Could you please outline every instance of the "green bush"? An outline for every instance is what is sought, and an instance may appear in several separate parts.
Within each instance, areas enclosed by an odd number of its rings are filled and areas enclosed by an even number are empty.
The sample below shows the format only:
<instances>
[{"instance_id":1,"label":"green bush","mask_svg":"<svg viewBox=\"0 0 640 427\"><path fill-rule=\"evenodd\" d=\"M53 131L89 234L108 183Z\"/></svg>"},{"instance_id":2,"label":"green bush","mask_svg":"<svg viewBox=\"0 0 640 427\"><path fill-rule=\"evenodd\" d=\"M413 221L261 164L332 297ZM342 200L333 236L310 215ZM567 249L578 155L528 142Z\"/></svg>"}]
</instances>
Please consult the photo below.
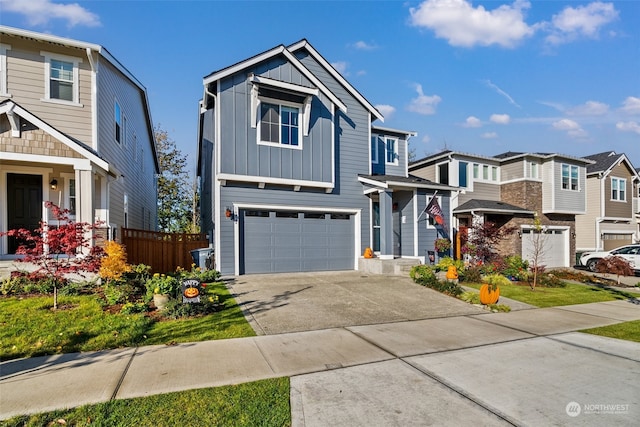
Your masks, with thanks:
<instances>
[{"instance_id":1,"label":"green bush","mask_svg":"<svg viewBox=\"0 0 640 427\"><path fill-rule=\"evenodd\" d=\"M466 268L459 277L461 281L471 283L480 283L482 279L482 268L479 266L471 266Z\"/></svg>"},{"instance_id":2,"label":"green bush","mask_svg":"<svg viewBox=\"0 0 640 427\"><path fill-rule=\"evenodd\" d=\"M183 303L181 299L170 299L166 306L162 311L162 316L173 319L177 319L202 315L212 313L219 310L221 306L217 295L207 295L206 293L202 295L200 303Z\"/></svg>"},{"instance_id":3,"label":"green bush","mask_svg":"<svg viewBox=\"0 0 640 427\"><path fill-rule=\"evenodd\" d=\"M447 271L449 266L455 266L459 274L463 272L465 268L463 260L455 260L452 258L447 256L442 258L441 258L435 267L436 271Z\"/></svg>"},{"instance_id":4,"label":"green bush","mask_svg":"<svg viewBox=\"0 0 640 427\"><path fill-rule=\"evenodd\" d=\"M527 281L529 277L529 265L528 261L522 259L522 257L518 255L512 255L504 258L506 268L502 271L500 273L507 277L513 278L514 280L521 281Z\"/></svg>"},{"instance_id":5,"label":"green bush","mask_svg":"<svg viewBox=\"0 0 640 427\"><path fill-rule=\"evenodd\" d=\"M464 292L458 296L458 298L466 302L473 304L481 304L479 294L476 292Z\"/></svg>"},{"instance_id":6,"label":"green bush","mask_svg":"<svg viewBox=\"0 0 640 427\"><path fill-rule=\"evenodd\" d=\"M436 280L434 283L426 283L423 285L440 292L452 296L457 297L465 292L459 285L453 282Z\"/></svg>"},{"instance_id":7,"label":"green bush","mask_svg":"<svg viewBox=\"0 0 640 427\"><path fill-rule=\"evenodd\" d=\"M149 307L147 303L143 302L127 302L122 306L121 311L122 314L131 314L140 313L148 311Z\"/></svg>"},{"instance_id":8,"label":"green bush","mask_svg":"<svg viewBox=\"0 0 640 427\"><path fill-rule=\"evenodd\" d=\"M511 281L504 276L496 273L497 274L490 274L482 277L482 283L489 284L491 288L495 290L496 287L503 286L507 286L511 284Z\"/></svg>"},{"instance_id":9,"label":"green bush","mask_svg":"<svg viewBox=\"0 0 640 427\"><path fill-rule=\"evenodd\" d=\"M538 285L541 286L551 288L563 288L567 286L566 282L565 282L553 274L549 273L543 273L538 276Z\"/></svg>"},{"instance_id":10,"label":"green bush","mask_svg":"<svg viewBox=\"0 0 640 427\"><path fill-rule=\"evenodd\" d=\"M426 283L433 283L437 281L434 269L428 265L417 265L412 267L409 274L412 279L416 283L424 285Z\"/></svg>"}]
</instances>

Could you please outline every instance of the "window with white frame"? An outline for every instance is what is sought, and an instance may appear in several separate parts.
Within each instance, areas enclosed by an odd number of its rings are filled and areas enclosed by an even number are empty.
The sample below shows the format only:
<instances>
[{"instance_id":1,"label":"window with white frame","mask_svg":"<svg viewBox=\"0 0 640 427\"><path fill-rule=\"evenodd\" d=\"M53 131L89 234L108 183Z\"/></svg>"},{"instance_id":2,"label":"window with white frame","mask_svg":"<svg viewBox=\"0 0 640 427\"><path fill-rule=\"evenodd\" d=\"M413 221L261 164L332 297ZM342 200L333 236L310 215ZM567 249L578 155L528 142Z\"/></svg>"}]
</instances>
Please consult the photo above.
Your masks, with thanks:
<instances>
[{"instance_id":1,"label":"window with white frame","mask_svg":"<svg viewBox=\"0 0 640 427\"><path fill-rule=\"evenodd\" d=\"M385 141L386 153L386 163L389 164L397 165L399 156L398 153L398 140L393 138L389 138L387 137Z\"/></svg>"},{"instance_id":2,"label":"window with white frame","mask_svg":"<svg viewBox=\"0 0 640 427\"><path fill-rule=\"evenodd\" d=\"M483 165L482 172L483 170L482 178L483 180L488 181L489 179L489 166L487 165Z\"/></svg>"},{"instance_id":3,"label":"window with white frame","mask_svg":"<svg viewBox=\"0 0 640 427\"><path fill-rule=\"evenodd\" d=\"M437 165L437 182L443 184L448 185L449 183L449 164L450 163L446 162Z\"/></svg>"},{"instance_id":4,"label":"window with white frame","mask_svg":"<svg viewBox=\"0 0 640 427\"><path fill-rule=\"evenodd\" d=\"M475 180L479 179L479 173L480 165L476 163L474 163L473 166L473 177Z\"/></svg>"},{"instance_id":5,"label":"window with white frame","mask_svg":"<svg viewBox=\"0 0 640 427\"><path fill-rule=\"evenodd\" d=\"M68 204L69 214L72 215L76 215L76 180L74 179L69 179L68 196Z\"/></svg>"},{"instance_id":6,"label":"window with white frame","mask_svg":"<svg viewBox=\"0 0 640 427\"><path fill-rule=\"evenodd\" d=\"M529 178L535 179L539 179L540 178L539 173L539 165L535 162L530 162L529 165Z\"/></svg>"},{"instance_id":7,"label":"window with white frame","mask_svg":"<svg viewBox=\"0 0 640 427\"><path fill-rule=\"evenodd\" d=\"M626 179L611 177L611 200L616 201L626 201Z\"/></svg>"},{"instance_id":8,"label":"window with white frame","mask_svg":"<svg viewBox=\"0 0 640 427\"><path fill-rule=\"evenodd\" d=\"M45 59L45 96L44 100L76 104L79 104L79 63L83 61L78 58L54 54L46 52L40 52Z\"/></svg>"},{"instance_id":9,"label":"window with white frame","mask_svg":"<svg viewBox=\"0 0 640 427\"><path fill-rule=\"evenodd\" d=\"M11 95L8 93L7 82L7 59L6 55L7 51L11 49L11 45L0 44L0 96L4 96L8 97Z\"/></svg>"},{"instance_id":10,"label":"window with white frame","mask_svg":"<svg viewBox=\"0 0 640 427\"><path fill-rule=\"evenodd\" d=\"M372 136L371 139L371 161L374 165L378 163L378 136Z\"/></svg>"},{"instance_id":11,"label":"window with white frame","mask_svg":"<svg viewBox=\"0 0 640 427\"><path fill-rule=\"evenodd\" d=\"M260 104L259 125L258 139L260 143L267 144L274 144L297 148L301 147L301 128L299 124L300 108L297 106L273 102L262 101Z\"/></svg>"},{"instance_id":12,"label":"window with white frame","mask_svg":"<svg viewBox=\"0 0 640 427\"><path fill-rule=\"evenodd\" d=\"M121 143L122 139L122 119L123 119L122 115L122 111L120 105L117 101L114 101L114 135L116 142Z\"/></svg>"},{"instance_id":13,"label":"window with white frame","mask_svg":"<svg viewBox=\"0 0 640 427\"><path fill-rule=\"evenodd\" d=\"M498 181L498 169L496 166L492 166L491 169L491 181Z\"/></svg>"},{"instance_id":14,"label":"window with white frame","mask_svg":"<svg viewBox=\"0 0 640 427\"><path fill-rule=\"evenodd\" d=\"M579 175L578 166L565 164L562 164L561 168L562 178L562 189L574 191L579 191L578 181L579 183Z\"/></svg>"},{"instance_id":15,"label":"window with white frame","mask_svg":"<svg viewBox=\"0 0 640 427\"><path fill-rule=\"evenodd\" d=\"M458 163L459 168L458 173L458 186L463 187L468 187L468 163L466 162L462 162L462 161Z\"/></svg>"}]
</instances>

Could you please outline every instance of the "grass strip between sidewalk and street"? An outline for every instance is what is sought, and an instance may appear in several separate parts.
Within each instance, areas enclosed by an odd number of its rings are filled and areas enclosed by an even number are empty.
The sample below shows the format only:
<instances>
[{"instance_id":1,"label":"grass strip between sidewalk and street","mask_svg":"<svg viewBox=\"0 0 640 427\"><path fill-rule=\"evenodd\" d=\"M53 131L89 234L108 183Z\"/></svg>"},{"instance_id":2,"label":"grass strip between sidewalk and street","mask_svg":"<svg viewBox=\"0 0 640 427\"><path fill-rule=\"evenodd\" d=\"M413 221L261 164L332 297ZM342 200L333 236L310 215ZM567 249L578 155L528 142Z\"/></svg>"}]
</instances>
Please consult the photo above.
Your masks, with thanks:
<instances>
[{"instance_id":1,"label":"grass strip between sidewalk and street","mask_svg":"<svg viewBox=\"0 0 640 427\"><path fill-rule=\"evenodd\" d=\"M117 400L65 410L61 410L32 415L17 416L2 422L1 426L12 427L29 427L55 425L127 427L140 426L168 427L173 426L193 427L206 426L291 426L291 413L289 399L289 379L284 377L236 385L183 391L131 399Z\"/></svg>"},{"instance_id":2,"label":"grass strip between sidewalk and street","mask_svg":"<svg viewBox=\"0 0 640 427\"><path fill-rule=\"evenodd\" d=\"M582 330L580 332L603 336L631 341L640 342L640 320L635 320L602 327L593 328Z\"/></svg>"}]
</instances>

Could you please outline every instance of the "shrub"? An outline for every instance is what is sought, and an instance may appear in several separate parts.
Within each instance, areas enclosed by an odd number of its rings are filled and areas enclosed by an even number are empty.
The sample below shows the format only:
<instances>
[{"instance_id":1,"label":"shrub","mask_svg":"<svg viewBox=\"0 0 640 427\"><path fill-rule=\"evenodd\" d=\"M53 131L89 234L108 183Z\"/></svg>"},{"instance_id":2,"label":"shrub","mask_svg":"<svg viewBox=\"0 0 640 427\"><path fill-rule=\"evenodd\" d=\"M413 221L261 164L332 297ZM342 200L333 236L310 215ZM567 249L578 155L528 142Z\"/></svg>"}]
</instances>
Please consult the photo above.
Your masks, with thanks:
<instances>
[{"instance_id":1,"label":"shrub","mask_svg":"<svg viewBox=\"0 0 640 427\"><path fill-rule=\"evenodd\" d=\"M511 307L507 305L503 304L490 304L486 306L488 307L487 308L493 312L509 312L511 311Z\"/></svg>"},{"instance_id":2,"label":"shrub","mask_svg":"<svg viewBox=\"0 0 640 427\"><path fill-rule=\"evenodd\" d=\"M477 305L481 304L479 294L475 292L463 292L462 294L458 296L458 298L466 302L473 304L477 304Z\"/></svg>"},{"instance_id":3,"label":"shrub","mask_svg":"<svg viewBox=\"0 0 640 427\"><path fill-rule=\"evenodd\" d=\"M482 283L489 284L491 288L495 290L498 286L506 286L511 284L511 281L504 276L500 274L489 274L491 275L486 275L482 277Z\"/></svg>"},{"instance_id":4,"label":"shrub","mask_svg":"<svg viewBox=\"0 0 640 427\"><path fill-rule=\"evenodd\" d=\"M126 302L122 307L120 312L123 314L133 314L145 312L149 310L148 304L147 304L143 302Z\"/></svg>"},{"instance_id":5,"label":"shrub","mask_svg":"<svg viewBox=\"0 0 640 427\"><path fill-rule=\"evenodd\" d=\"M464 262L461 260L455 260L452 258L447 256L440 259L438 263L435 267L437 271L447 271L449 266L455 266L460 275L464 269Z\"/></svg>"},{"instance_id":6,"label":"shrub","mask_svg":"<svg viewBox=\"0 0 640 427\"><path fill-rule=\"evenodd\" d=\"M461 281L472 283L480 283L482 279L482 268L479 266L470 266L463 271L460 276Z\"/></svg>"},{"instance_id":7,"label":"shrub","mask_svg":"<svg viewBox=\"0 0 640 427\"><path fill-rule=\"evenodd\" d=\"M566 282L562 280L555 275L550 273L544 273L538 277L538 284L545 287L552 288L563 288L567 286Z\"/></svg>"},{"instance_id":8,"label":"shrub","mask_svg":"<svg viewBox=\"0 0 640 427\"><path fill-rule=\"evenodd\" d=\"M101 278L107 281L116 281L120 280L124 273L131 271L131 266L126 263L127 258L124 246L114 241L108 241L105 243L104 250L106 256L102 258L100 268L98 273Z\"/></svg>"},{"instance_id":9,"label":"shrub","mask_svg":"<svg viewBox=\"0 0 640 427\"><path fill-rule=\"evenodd\" d=\"M500 272L505 276L511 278L518 281L527 281L529 277L528 269L529 265L528 261L524 260L518 255L513 255L503 258L506 264L506 268Z\"/></svg>"},{"instance_id":10,"label":"shrub","mask_svg":"<svg viewBox=\"0 0 640 427\"><path fill-rule=\"evenodd\" d=\"M180 287L180 283L178 279L170 275L155 273L151 278L147 279L146 283L147 295L160 294L164 294L168 295L173 298L174 298L178 295L178 291Z\"/></svg>"},{"instance_id":11,"label":"shrub","mask_svg":"<svg viewBox=\"0 0 640 427\"><path fill-rule=\"evenodd\" d=\"M424 285L426 283L432 283L438 280L437 279L434 270L431 266L427 265L417 265L412 267L409 274L412 279L416 283Z\"/></svg>"},{"instance_id":12,"label":"shrub","mask_svg":"<svg viewBox=\"0 0 640 427\"><path fill-rule=\"evenodd\" d=\"M457 297L465 292L459 285L453 282L436 280L434 283L426 283L423 285L440 292L452 296Z\"/></svg>"},{"instance_id":13,"label":"shrub","mask_svg":"<svg viewBox=\"0 0 640 427\"><path fill-rule=\"evenodd\" d=\"M171 299L163 310L162 315L169 318L174 319L204 315L217 311L220 307L219 299L217 295L207 295L206 293L202 295L200 303L184 303L178 299Z\"/></svg>"}]
</instances>

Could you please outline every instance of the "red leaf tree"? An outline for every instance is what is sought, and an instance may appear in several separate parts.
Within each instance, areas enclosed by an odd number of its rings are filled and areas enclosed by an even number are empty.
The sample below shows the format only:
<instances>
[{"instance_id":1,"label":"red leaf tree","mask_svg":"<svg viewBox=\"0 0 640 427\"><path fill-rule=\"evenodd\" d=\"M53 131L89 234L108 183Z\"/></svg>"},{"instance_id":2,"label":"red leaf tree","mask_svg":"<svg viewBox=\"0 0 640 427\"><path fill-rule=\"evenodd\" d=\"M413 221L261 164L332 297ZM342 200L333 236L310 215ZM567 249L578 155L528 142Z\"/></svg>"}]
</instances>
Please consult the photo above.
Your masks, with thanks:
<instances>
[{"instance_id":1,"label":"red leaf tree","mask_svg":"<svg viewBox=\"0 0 640 427\"><path fill-rule=\"evenodd\" d=\"M45 207L50 210L55 220L56 225L51 225L45 221L41 221L39 228L34 230L20 229L14 229L0 234L9 236L17 239L19 243L16 254L24 256L16 261L33 265L36 269L29 273L29 278L35 280L46 278L52 280L54 287L54 309L57 309L57 289L66 282L68 275L73 273L81 275L98 271L103 253L102 249L92 244L92 230L99 227L101 223L79 223L69 219L69 210L61 208L51 202L45 202Z\"/></svg>"}]
</instances>

